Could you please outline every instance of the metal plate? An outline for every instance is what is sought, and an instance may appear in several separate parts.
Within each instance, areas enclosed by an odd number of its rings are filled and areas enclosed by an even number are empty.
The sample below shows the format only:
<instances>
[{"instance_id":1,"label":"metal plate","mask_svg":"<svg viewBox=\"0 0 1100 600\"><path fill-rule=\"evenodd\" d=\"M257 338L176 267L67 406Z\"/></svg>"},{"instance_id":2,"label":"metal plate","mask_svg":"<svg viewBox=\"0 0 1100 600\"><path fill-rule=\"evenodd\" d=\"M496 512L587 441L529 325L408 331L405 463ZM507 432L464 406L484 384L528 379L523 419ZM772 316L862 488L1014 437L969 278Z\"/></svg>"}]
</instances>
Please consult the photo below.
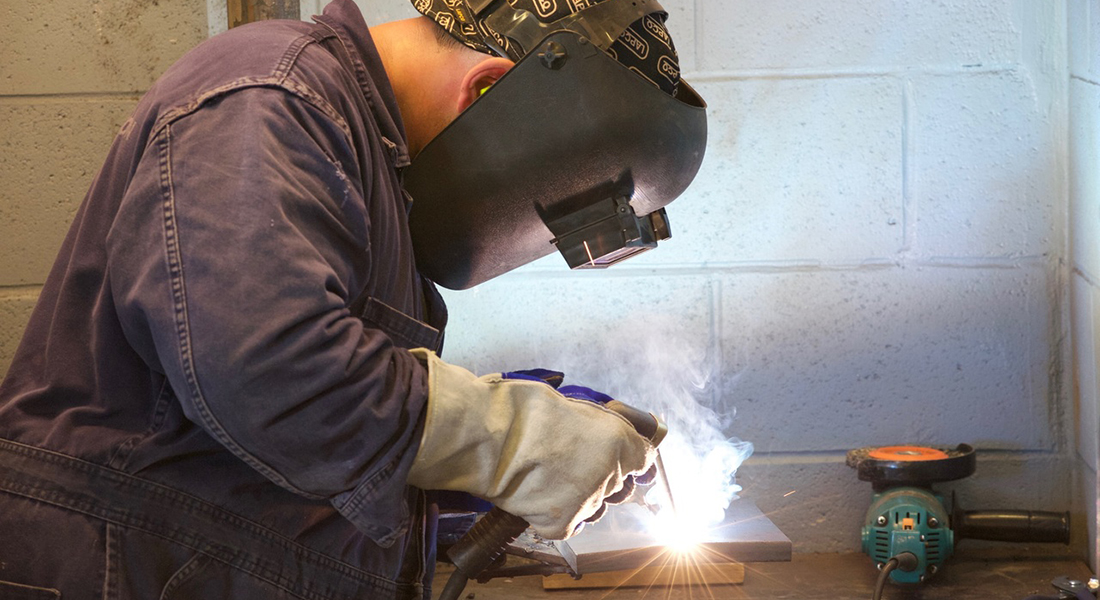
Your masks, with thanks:
<instances>
[{"instance_id":1,"label":"metal plate","mask_svg":"<svg viewBox=\"0 0 1100 600\"><path fill-rule=\"evenodd\" d=\"M644 524L652 515L636 503L611 507L606 516L597 523L586 527L580 534L567 541L576 556L578 574L592 573L636 568L659 563L663 560L676 560L676 555L645 530ZM698 562L766 562L791 560L792 545L790 540L750 500L740 499L734 501L726 512L725 519L706 533L701 544L692 553L691 560ZM509 549L510 553L552 564L564 564L563 559L551 545L522 537L514 547Z\"/></svg>"}]
</instances>

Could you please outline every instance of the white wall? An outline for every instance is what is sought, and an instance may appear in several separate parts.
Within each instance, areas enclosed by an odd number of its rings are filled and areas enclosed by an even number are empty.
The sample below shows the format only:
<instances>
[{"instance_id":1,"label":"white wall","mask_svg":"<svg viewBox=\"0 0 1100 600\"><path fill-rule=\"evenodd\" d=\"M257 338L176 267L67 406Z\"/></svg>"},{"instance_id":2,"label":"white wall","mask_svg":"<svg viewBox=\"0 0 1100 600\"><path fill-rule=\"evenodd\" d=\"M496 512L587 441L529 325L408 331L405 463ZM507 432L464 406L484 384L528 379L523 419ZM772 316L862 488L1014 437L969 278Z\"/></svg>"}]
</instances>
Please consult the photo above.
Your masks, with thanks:
<instances>
[{"instance_id":1,"label":"white wall","mask_svg":"<svg viewBox=\"0 0 1100 600\"><path fill-rule=\"evenodd\" d=\"M1099 10L1094 0L737 0L664 0L687 77L710 103L710 145L697 182L669 208L674 237L656 251L603 273L569 273L554 256L468 292L448 294L452 315L446 358L483 372L539 365L566 369L577 380L614 393L646 394L633 385L687 354L713 376L702 397L723 414L737 413L725 431L756 443L757 453L738 475L745 496L766 510L802 551L854 550L871 490L843 465L844 451L857 446L900 442L934 444L976 443L982 451L977 475L954 486L967 507L1029 507L1060 510L1074 505L1073 472L1086 473L1088 504L1095 503L1097 406L1094 298L1099 298L1097 148ZM0 234L0 373L75 205L98 163L84 167L77 154L102 157L117 122L174 49L194 42L176 35L184 16L152 37L168 45L163 52L62 52L19 71L47 74L71 64L109 86L53 77L49 86L11 86L14 60L0 65L0 106L20 128L0 128L0 141L17 151L0 153L0 178L10 199L0 206L0 228L33 234L34 242ZM406 0L360 0L370 24L414 15ZM32 14L4 21L4 38L29 48L43 39ZM103 126L73 129L77 145L52 160L50 129L74 118ZM1069 282L1074 303L1078 404L1067 389ZM85 36L98 49L135 22L120 14ZM40 156L77 169L56 171L63 184L23 169ZM1067 265L1067 168L1071 175L1074 204L1072 276ZM209 0L208 32L224 29L224 2ZM641 350L651 343L668 350L669 361L648 365ZM1072 79L1066 76L1066 18L1072 38ZM325 0L302 0L302 14L317 13ZM1070 144L1065 140L1067 94L1073 110ZM15 262L11 252L38 249Z\"/></svg>"},{"instance_id":2,"label":"white wall","mask_svg":"<svg viewBox=\"0 0 1100 600\"><path fill-rule=\"evenodd\" d=\"M946 1L664 0L687 79L709 100L710 140L701 173L690 189L668 208L674 236L658 250L602 273L569 273L556 255L467 292L447 294L453 315L445 357L483 372L537 365L568 370L578 381L615 393L640 374L616 365L639 350L621 342L624 321L639 341L676 342L714 364L708 400L721 412L737 411L726 433L754 442L757 453L738 475L744 494L768 512L801 551L854 550L871 490L843 465L845 450L865 445L974 443L981 451L977 475L954 486L966 507L1068 509L1072 505L1073 433L1063 362L1065 326L1065 16L1063 3L1026 0ZM649 323L654 314L673 315L675 325Z\"/></svg>"},{"instance_id":3,"label":"white wall","mask_svg":"<svg viewBox=\"0 0 1100 600\"><path fill-rule=\"evenodd\" d=\"M1097 373L1100 320L1100 3L1087 0L1071 0L1068 11L1069 55L1069 157L1072 314L1073 318L1075 415L1078 426L1077 455L1084 485L1082 490L1089 526L1089 556L1095 569L1100 555L1096 540L1097 466L1100 419L1098 408L1100 401Z\"/></svg>"}]
</instances>

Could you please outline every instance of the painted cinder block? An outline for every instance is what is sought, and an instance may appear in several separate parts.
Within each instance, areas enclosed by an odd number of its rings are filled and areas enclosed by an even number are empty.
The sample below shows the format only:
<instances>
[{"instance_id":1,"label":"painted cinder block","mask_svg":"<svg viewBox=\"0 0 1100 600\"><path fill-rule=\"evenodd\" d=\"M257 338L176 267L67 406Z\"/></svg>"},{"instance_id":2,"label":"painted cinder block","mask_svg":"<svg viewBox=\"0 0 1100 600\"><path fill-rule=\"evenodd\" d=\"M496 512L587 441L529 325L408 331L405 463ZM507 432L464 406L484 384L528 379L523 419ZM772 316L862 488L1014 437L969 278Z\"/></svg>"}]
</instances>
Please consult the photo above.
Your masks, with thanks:
<instances>
[{"instance_id":1,"label":"painted cinder block","mask_svg":"<svg viewBox=\"0 0 1100 600\"><path fill-rule=\"evenodd\" d=\"M538 367L565 371L567 381L584 385L619 396L628 395L631 402L645 404L646 382L687 377L691 369L706 370L712 357L712 285L706 276L628 277L588 272L554 277L505 275L467 291L445 293L450 313L443 358L480 374Z\"/></svg>"},{"instance_id":2,"label":"painted cinder block","mask_svg":"<svg viewBox=\"0 0 1100 600\"><path fill-rule=\"evenodd\" d=\"M700 52L700 68L705 71L804 68L841 69L845 68L958 66L1013 62L1019 53L1020 35L1013 20L1014 9L1011 0L955 0L936 2L921 0L895 0L871 2L779 0L760 2L756 0L713 0L700 3L702 48Z\"/></svg>"},{"instance_id":3,"label":"painted cinder block","mask_svg":"<svg viewBox=\"0 0 1100 600\"><path fill-rule=\"evenodd\" d=\"M22 2L8 3L0 22L0 94L36 94L143 91L182 54L207 36L206 0L151 2L140 0L107 0L96 2L64 0L45 9L41 4Z\"/></svg>"},{"instance_id":4,"label":"painted cinder block","mask_svg":"<svg viewBox=\"0 0 1100 600\"><path fill-rule=\"evenodd\" d=\"M1065 511L1070 509L1072 502L1072 473L1074 461L1071 455L1047 454L1041 455L984 451L982 445L977 445L977 464L975 474L960 481L942 486L944 491L954 490L962 507L967 510L1006 509ZM1078 528L1083 526L1071 518L1071 525ZM980 541L963 542L978 545Z\"/></svg>"},{"instance_id":5,"label":"painted cinder block","mask_svg":"<svg viewBox=\"0 0 1100 600\"><path fill-rule=\"evenodd\" d=\"M1089 60L1089 78L1094 82L1100 82L1100 7L1094 2L1088 6L1089 40L1088 52Z\"/></svg>"},{"instance_id":6,"label":"painted cinder block","mask_svg":"<svg viewBox=\"0 0 1100 600\"><path fill-rule=\"evenodd\" d=\"M1036 263L1013 268L987 269L909 267L847 271L730 275L724 280L720 318L723 371L720 394L726 405L737 410L739 436L754 443L759 452L823 451L895 443L957 443L964 440L991 448L1052 450L1058 445L1060 411L1050 389L1048 370L1055 355L1050 329L1052 306L1045 265Z\"/></svg>"},{"instance_id":7,"label":"painted cinder block","mask_svg":"<svg viewBox=\"0 0 1100 600\"><path fill-rule=\"evenodd\" d=\"M1069 138L1069 173L1070 231L1073 266L1085 272L1095 282L1100 282L1100 86L1073 78L1069 84L1070 117Z\"/></svg>"},{"instance_id":8,"label":"painted cinder block","mask_svg":"<svg viewBox=\"0 0 1100 600\"><path fill-rule=\"evenodd\" d=\"M1068 0L1067 13L1069 60L1070 74L1100 83L1100 22L1100 8L1094 0Z\"/></svg>"},{"instance_id":9,"label":"painted cinder block","mask_svg":"<svg viewBox=\"0 0 1100 600\"><path fill-rule=\"evenodd\" d=\"M916 230L913 251L923 257L1004 257L1041 255L1059 247L1063 186L1058 166L1054 118L1036 103L1035 85L1046 85L1021 69L993 73L915 77L913 87L912 176Z\"/></svg>"},{"instance_id":10,"label":"painted cinder block","mask_svg":"<svg viewBox=\"0 0 1100 600\"><path fill-rule=\"evenodd\" d=\"M11 291L0 290L0 380L7 372L38 296L38 292L25 290Z\"/></svg>"},{"instance_id":11,"label":"painted cinder block","mask_svg":"<svg viewBox=\"0 0 1100 600\"><path fill-rule=\"evenodd\" d=\"M1067 42L1070 74L1083 77L1087 74L1090 68L1091 57L1089 56L1090 44L1090 30L1089 17L1091 0L1067 0L1066 6L1067 16Z\"/></svg>"},{"instance_id":12,"label":"painted cinder block","mask_svg":"<svg viewBox=\"0 0 1100 600\"><path fill-rule=\"evenodd\" d=\"M1079 274L1074 274L1071 279L1071 334L1073 357L1073 390L1075 398L1073 420L1076 426L1076 450L1081 459L1095 472L1098 466L1098 440L1100 436L1100 414L1097 409L1100 404L1100 383L1097 378L1098 362L1097 344L1100 344L1100 314L1097 310L1100 305L1100 290Z\"/></svg>"},{"instance_id":13,"label":"painted cinder block","mask_svg":"<svg viewBox=\"0 0 1100 600\"><path fill-rule=\"evenodd\" d=\"M368 0L356 0L356 4L362 13L367 25L372 27L387 22L420 16L409 0L388 0L384 1ZM328 4L328 0L308 0L302 3L302 9L305 14L307 4L311 5L311 14L320 14L323 10L324 6Z\"/></svg>"},{"instance_id":14,"label":"painted cinder block","mask_svg":"<svg viewBox=\"0 0 1100 600\"><path fill-rule=\"evenodd\" d=\"M797 261L858 264L869 258L893 256L904 242L902 202L902 95L900 82L888 77L841 79L741 80L703 83L698 87L708 102L708 148L698 176L683 195L667 207L673 236L666 245L635 260L631 265L714 265L754 262Z\"/></svg>"},{"instance_id":15,"label":"painted cinder block","mask_svg":"<svg viewBox=\"0 0 1100 600\"><path fill-rule=\"evenodd\" d=\"M743 487L740 497L753 501L761 510L792 542L796 552L859 552L862 519L871 502L871 486L858 481L854 471L845 466L843 456L810 457L806 456L774 457L760 455L747 461L736 473L737 483Z\"/></svg>"},{"instance_id":16,"label":"painted cinder block","mask_svg":"<svg viewBox=\"0 0 1100 600\"><path fill-rule=\"evenodd\" d=\"M74 215L107 153L114 135L136 103L136 98L119 97L115 99L43 99L0 102L0 142L0 257L0 286L38 284L44 281Z\"/></svg>"}]
</instances>

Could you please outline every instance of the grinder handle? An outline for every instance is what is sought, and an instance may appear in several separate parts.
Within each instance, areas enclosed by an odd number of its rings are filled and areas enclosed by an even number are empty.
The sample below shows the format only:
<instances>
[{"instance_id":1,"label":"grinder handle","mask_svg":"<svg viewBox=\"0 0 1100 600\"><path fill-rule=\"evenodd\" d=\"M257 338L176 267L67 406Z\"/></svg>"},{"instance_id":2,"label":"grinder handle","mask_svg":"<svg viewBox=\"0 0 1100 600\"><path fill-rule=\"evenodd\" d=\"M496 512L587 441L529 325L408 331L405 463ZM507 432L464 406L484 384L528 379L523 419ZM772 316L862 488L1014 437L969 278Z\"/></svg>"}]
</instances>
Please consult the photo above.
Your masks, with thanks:
<instances>
[{"instance_id":1,"label":"grinder handle","mask_svg":"<svg viewBox=\"0 0 1100 600\"><path fill-rule=\"evenodd\" d=\"M1035 543L1070 543L1069 512L1059 512L1019 510L976 510L956 512L952 518L952 525L958 538Z\"/></svg>"}]
</instances>

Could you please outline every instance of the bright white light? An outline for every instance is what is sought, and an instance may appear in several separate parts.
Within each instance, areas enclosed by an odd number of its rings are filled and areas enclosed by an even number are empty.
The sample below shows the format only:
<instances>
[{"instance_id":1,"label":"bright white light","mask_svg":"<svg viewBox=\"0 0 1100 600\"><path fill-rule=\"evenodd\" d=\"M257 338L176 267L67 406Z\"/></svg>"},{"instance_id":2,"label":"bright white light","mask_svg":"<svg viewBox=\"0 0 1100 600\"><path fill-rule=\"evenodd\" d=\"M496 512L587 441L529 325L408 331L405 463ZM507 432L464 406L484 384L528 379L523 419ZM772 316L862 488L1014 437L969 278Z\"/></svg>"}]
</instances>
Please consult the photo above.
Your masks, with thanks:
<instances>
[{"instance_id":1,"label":"bright white light","mask_svg":"<svg viewBox=\"0 0 1100 600\"><path fill-rule=\"evenodd\" d=\"M734 472L751 450L751 446L743 444L713 443L707 447L702 447L688 436L694 431L683 428L677 431L671 431L660 449L677 510L675 527L668 527L679 531L698 532L699 538L708 530L722 522L729 504L741 488L732 481ZM662 507L658 520L670 519L672 503L667 499L663 485L653 485L646 495L646 502Z\"/></svg>"},{"instance_id":2,"label":"bright white light","mask_svg":"<svg viewBox=\"0 0 1100 600\"><path fill-rule=\"evenodd\" d=\"M686 489L679 492L673 487L673 492L677 500L677 512L673 512L661 486L654 486L646 496L647 502L661 507L659 512L647 519L646 524L650 534L663 546L677 553L690 553L706 540L708 530L716 524L711 511L700 509L699 496L688 494ZM704 499L704 504L710 504L714 502L713 498Z\"/></svg>"},{"instance_id":3,"label":"bright white light","mask_svg":"<svg viewBox=\"0 0 1100 600\"><path fill-rule=\"evenodd\" d=\"M660 449L676 507L675 513L662 485L653 485L646 494L646 503L661 507L658 513L647 520L646 529L663 546L677 553L690 553L707 540L709 532L723 521L731 500L741 488L732 481L732 474L751 450L751 445L718 443L700 449L685 433L688 429L670 432Z\"/></svg>"},{"instance_id":4,"label":"bright white light","mask_svg":"<svg viewBox=\"0 0 1100 600\"><path fill-rule=\"evenodd\" d=\"M706 527L701 527L702 523L697 523L686 522L671 515L669 510L665 510L651 521L651 533L659 542L663 546L677 553L691 553L705 540Z\"/></svg>"}]
</instances>

